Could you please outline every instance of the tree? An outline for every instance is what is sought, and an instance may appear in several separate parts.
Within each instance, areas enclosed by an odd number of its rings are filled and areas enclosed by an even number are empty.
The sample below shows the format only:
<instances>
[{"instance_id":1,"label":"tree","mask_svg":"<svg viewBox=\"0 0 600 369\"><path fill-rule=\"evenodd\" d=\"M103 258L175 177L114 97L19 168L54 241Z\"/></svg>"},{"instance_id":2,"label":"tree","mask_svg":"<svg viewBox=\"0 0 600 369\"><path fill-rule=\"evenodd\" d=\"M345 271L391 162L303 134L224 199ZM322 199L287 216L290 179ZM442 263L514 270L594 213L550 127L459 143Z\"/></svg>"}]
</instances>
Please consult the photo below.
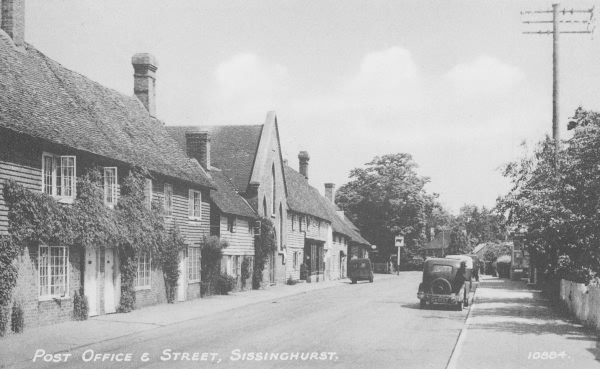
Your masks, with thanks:
<instances>
[{"instance_id":1,"label":"tree","mask_svg":"<svg viewBox=\"0 0 600 369\"><path fill-rule=\"evenodd\" d=\"M434 218L434 209L440 210L441 206L436 202L437 194L428 194L423 186L430 181L427 177L421 177L415 171L417 165L409 154L402 153L376 157L363 168L353 169L350 173L351 181L339 188L336 197L336 203L342 208L361 230L363 236L370 242L378 246L381 256L386 258L395 253L394 236L401 234L405 236L405 242L409 253L416 253L419 247L427 241L426 236L428 221Z\"/></svg>"},{"instance_id":2,"label":"tree","mask_svg":"<svg viewBox=\"0 0 600 369\"><path fill-rule=\"evenodd\" d=\"M533 153L516 162L510 163L504 167L504 175L512 180L513 186L509 193L498 200L498 209L509 214L508 221L514 225L523 225L527 227L526 241L539 269L556 288L556 283L562 276L583 282L587 281L600 270L600 250L597 246L600 242L600 114L578 108L568 128L574 130L573 138L558 144L548 137L537 145Z\"/></svg>"},{"instance_id":3,"label":"tree","mask_svg":"<svg viewBox=\"0 0 600 369\"><path fill-rule=\"evenodd\" d=\"M472 246L470 241L467 235L467 232L465 228L457 224L452 230L450 237L450 243L446 252L451 255L456 255L469 254L472 250Z\"/></svg>"},{"instance_id":4,"label":"tree","mask_svg":"<svg viewBox=\"0 0 600 369\"><path fill-rule=\"evenodd\" d=\"M501 214L497 214L494 210L489 210L484 206L480 208L475 205L465 205L460 208L460 213L456 220L466 230L468 238L473 245L486 242L495 242L504 239L505 228L503 216Z\"/></svg>"}]
</instances>

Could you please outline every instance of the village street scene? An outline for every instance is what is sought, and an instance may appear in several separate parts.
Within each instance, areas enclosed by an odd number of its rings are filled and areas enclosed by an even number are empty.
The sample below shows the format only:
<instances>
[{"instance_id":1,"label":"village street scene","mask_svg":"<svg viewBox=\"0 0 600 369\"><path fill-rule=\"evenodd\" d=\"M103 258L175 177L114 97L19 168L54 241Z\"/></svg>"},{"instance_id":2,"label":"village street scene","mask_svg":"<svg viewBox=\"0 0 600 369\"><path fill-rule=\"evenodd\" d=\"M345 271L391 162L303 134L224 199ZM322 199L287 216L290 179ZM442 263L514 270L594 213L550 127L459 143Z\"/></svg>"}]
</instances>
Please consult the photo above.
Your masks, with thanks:
<instances>
[{"instance_id":1,"label":"village street scene","mask_svg":"<svg viewBox=\"0 0 600 369\"><path fill-rule=\"evenodd\" d=\"M314 1L228 0L0 0L0 368L166 367L297 368L600 368L600 43L594 38L597 10L593 1L556 2L339 0Z\"/></svg>"}]
</instances>

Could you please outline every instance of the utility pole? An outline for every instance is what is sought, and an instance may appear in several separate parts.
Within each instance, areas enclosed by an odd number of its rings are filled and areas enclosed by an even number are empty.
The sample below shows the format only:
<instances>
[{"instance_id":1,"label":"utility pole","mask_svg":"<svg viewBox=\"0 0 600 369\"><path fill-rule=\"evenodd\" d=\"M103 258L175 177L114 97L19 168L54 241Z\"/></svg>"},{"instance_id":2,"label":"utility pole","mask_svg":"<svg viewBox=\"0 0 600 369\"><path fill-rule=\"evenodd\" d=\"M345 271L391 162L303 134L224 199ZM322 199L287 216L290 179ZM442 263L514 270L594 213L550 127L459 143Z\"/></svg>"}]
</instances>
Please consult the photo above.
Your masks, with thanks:
<instances>
[{"instance_id":1,"label":"utility pole","mask_svg":"<svg viewBox=\"0 0 600 369\"><path fill-rule=\"evenodd\" d=\"M594 27L592 26L594 7L588 10L578 9L573 9L569 10L565 9L559 10L560 3L552 4L552 10L536 11L525 11L520 14L531 17L535 20L522 20L522 24L547 24L552 23L552 30L524 31L523 34L536 34L540 35L545 34L553 34L553 116L552 129L553 139L558 143L560 139L559 118L559 41L559 35L569 33L578 33L589 34L593 33ZM535 18L543 15L552 14L552 20L544 19L540 20ZM565 30L561 30L560 24L569 25ZM585 17L589 14L589 19ZM585 25L585 29L581 28Z\"/></svg>"}]
</instances>

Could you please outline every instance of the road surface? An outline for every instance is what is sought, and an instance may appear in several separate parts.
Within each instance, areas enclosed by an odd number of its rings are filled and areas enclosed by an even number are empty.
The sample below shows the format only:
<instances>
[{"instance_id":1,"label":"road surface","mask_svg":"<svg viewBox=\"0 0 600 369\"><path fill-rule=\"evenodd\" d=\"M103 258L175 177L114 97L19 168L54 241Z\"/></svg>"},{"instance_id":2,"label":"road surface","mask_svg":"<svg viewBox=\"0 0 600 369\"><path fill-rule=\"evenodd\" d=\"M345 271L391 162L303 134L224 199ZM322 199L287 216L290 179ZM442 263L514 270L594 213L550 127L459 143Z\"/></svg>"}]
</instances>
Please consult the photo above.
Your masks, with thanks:
<instances>
[{"instance_id":1,"label":"road surface","mask_svg":"<svg viewBox=\"0 0 600 369\"><path fill-rule=\"evenodd\" d=\"M284 367L355 368L423 368L442 369L446 367L469 310L457 311L447 307L424 310L420 310L416 295L421 276L421 272L403 272L401 276L378 280L376 274L374 283L360 282L354 285L349 283L334 287L247 306L197 319L154 329L106 342L79 348L71 352L66 363L46 363L41 360L28 364L32 367L86 368L115 367L133 368L142 367L196 368L201 367L230 368L280 368Z\"/></svg>"}]
</instances>

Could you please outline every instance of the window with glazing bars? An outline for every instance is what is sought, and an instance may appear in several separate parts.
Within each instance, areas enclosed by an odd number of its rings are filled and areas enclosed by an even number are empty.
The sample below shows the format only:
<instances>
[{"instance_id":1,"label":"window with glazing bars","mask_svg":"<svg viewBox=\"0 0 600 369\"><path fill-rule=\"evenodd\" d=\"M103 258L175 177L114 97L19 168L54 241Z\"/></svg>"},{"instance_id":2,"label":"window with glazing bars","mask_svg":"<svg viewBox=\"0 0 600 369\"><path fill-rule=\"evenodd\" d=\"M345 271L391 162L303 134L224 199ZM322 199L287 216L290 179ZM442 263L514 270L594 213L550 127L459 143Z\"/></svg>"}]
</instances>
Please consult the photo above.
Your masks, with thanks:
<instances>
[{"instance_id":1,"label":"window with glazing bars","mask_svg":"<svg viewBox=\"0 0 600 369\"><path fill-rule=\"evenodd\" d=\"M189 247L188 250L187 266L188 274L188 282L196 282L200 280L201 270L201 252L199 247Z\"/></svg>"},{"instance_id":2,"label":"window with glazing bars","mask_svg":"<svg viewBox=\"0 0 600 369\"><path fill-rule=\"evenodd\" d=\"M137 257L137 271L135 281L135 288L150 288L151 284L151 258L149 252L140 252Z\"/></svg>"},{"instance_id":3,"label":"window with glazing bars","mask_svg":"<svg viewBox=\"0 0 600 369\"><path fill-rule=\"evenodd\" d=\"M38 268L39 274L39 297L46 297L50 298L68 296L68 275L69 271L68 264L68 248L65 246L51 246L41 245L39 248Z\"/></svg>"},{"instance_id":4,"label":"window with glazing bars","mask_svg":"<svg viewBox=\"0 0 600 369\"><path fill-rule=\"evenodd\" d=\"M189 217L193 219L201 219L201 192L189 189Z\"/></svg>"},{"instance_id":5,"label":"window with glazing bars","mask_svg":"<svg viewBox=\"0 0 600 369\"><path fill-rule=\"evenodd\" d=\"M168 216L172 216L173 214L173 189L172 185L168 184L164 184L164 207L165 215Z\"/></svg>"},{"instance_id":6,"label":"window with glazing bars","mask_svg":"<svg viewBox=\"0 0 600 369\"><path fill-rule=\"evenodd\" d=\"M106 205L112 206L116 205L117 199L117 167L104 167L104 201Z\"/></svg>"},{"instance_id":7,"label":"window with glazing bars","mask_svg":"<svg viewBox=\"0 0 600 369\"><path fill-rule=\"evenodd\" d=\"M76 173L76 160L75 156L58 156L46 153L44 153L42 163L42 186L44 193L53 196L64 198L75 198L75 193L76 181L75 177Z\"/></svg>"},{"instance_id":8,"label":"window with glazing bars","mask_svg":"<svg viewBox=\"0 0 600 369\"><path fill-rule=\"evenodd\" d=\"M145 200L147 208L150 209L152 208L152 199L153 201L152 194L153 188L151 179L147 178L145 184Z\"/></svg>"}]
</instances>

